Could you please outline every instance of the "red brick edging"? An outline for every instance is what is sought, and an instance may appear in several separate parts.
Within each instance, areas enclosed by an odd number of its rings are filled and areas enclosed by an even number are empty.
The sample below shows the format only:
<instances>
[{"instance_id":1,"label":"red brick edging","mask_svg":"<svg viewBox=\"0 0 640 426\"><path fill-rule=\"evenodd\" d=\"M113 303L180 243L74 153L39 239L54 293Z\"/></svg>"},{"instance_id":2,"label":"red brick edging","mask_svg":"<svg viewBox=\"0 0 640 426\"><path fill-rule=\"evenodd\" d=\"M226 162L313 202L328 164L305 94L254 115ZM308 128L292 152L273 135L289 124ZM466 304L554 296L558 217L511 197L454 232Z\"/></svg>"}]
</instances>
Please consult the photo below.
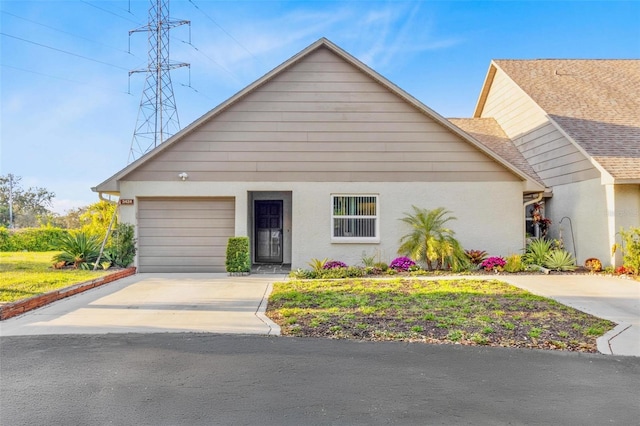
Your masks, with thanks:
<instances>
[{"instance_id":1,"label":"red brick edging","mask_svg":"<svg viewBox=\"0 0 640 426\"><path fill-rule=\"evenodd\" d=\"M4 320L46 305L56 301L88 290L135 274L136 272L136 267L130 267L89 281L88 281L42 294L31 298L10 303L0 306L0 320Z\"/></svg>"}]
</instances>

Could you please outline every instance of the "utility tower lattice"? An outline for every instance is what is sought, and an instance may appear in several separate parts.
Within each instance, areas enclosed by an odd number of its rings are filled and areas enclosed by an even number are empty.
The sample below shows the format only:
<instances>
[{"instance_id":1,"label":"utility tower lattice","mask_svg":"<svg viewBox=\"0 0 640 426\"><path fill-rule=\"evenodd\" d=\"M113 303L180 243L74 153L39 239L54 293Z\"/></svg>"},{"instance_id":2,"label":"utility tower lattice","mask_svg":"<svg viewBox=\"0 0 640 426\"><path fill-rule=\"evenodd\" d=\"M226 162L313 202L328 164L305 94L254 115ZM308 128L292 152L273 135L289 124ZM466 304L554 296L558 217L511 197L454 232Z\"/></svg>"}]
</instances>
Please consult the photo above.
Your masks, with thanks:
<instances>
[{"instance_id":1,"label":"utility tower lattice","mask_svg":"<svg viewBox=\"0 0 640 426\"><path fill-rule=\"evenodd\" d=\"M129 31L129 35L138 32L148 32L148 68L129 71L129 76L135 73L146 73L146 77L139 110L128 159L130 163L156 147L178 131L180 127L170 74L173 69L190 66L189 64L173 62L169 60L169 32L172 28L186 24L190 25L190 21L184 20L170 20L169 15L169 0L150 0L148 24L136 29Z\"/></svg>"}]
</instances>

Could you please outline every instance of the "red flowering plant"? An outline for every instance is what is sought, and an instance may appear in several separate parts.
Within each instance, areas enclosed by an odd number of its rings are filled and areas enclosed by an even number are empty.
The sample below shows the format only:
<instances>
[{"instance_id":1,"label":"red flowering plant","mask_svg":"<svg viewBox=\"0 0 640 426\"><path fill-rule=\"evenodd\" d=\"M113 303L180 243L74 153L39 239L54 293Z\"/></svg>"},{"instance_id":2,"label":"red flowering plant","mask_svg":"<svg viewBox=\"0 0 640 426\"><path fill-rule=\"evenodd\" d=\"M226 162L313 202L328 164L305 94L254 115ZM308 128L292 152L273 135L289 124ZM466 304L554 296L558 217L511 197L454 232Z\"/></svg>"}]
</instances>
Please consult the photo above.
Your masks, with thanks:
<instances>
[{"instance_id":1,"label":"red flowering plant","mask_svg":"<svg viewBox=\"0 0 640 426\"><path fill-rule=\"evenodd\" d=\"M489 257L483 261L480 265L483 268L487 271L492 271L499 272L503 270L506 263L505 259L501 257Z\"/></svg>"}]
</instances>

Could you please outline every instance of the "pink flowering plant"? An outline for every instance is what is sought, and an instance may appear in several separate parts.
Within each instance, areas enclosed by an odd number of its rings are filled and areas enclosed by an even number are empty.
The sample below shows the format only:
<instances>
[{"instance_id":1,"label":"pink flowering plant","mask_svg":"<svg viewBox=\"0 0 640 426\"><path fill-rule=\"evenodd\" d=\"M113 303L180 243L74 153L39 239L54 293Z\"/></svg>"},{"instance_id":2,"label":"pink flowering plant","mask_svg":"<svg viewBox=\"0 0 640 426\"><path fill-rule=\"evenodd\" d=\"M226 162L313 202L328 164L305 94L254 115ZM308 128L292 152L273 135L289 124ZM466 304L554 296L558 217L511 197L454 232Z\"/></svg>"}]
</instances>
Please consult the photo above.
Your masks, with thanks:
<instances>
[{"instance_id":1,"label":"pink flowering plant","mask_svg":"<svg viewBox=\"0 0 640 426\"><path fill-rule=\"evenodd\" d=\"M389 265L389 269L390 268L398 272L406 272L417 264L412 260L407 257L398 257L392 261Z\"/></svg>"},{"instance_id":2,"label":"pink flowering plant","mask_svg":"<svg viewBox=\"0 0 640 426\"><path fill-rule=\"evenodd\" d=\"M343 262L335 260L330 260L324 264L323 269L327 270L332 269L343 268L347 268L347 264Z\"/></svg>"},{"instance_id":3,"label":"pink flowering plant","mask_svg":"<svg viewBox=\"0 0 640 426\"><path fill-rule=\"evenodd\" d=\"M489 257L483 261L480 265L483 268L487 271L494 271L499 272L503 270L506 263L505 259L501 257Z\"/></svg>"}]
</instances>

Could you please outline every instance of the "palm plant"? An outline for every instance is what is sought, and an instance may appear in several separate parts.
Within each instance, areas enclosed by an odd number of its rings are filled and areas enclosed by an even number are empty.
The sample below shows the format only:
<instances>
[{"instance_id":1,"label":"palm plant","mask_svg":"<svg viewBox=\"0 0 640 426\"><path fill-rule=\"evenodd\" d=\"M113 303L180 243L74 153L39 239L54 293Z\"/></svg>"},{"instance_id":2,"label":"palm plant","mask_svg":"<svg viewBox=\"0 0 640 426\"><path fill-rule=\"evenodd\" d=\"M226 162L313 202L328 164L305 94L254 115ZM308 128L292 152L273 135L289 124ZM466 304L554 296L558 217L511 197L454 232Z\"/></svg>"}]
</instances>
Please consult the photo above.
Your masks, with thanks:
<instances>
[{"instance_id":1,"label":"palm plant","mask_svg":"<svg viewBox=\"0 0 640 426\"><path fill-rule=\"evenodd\" d=\"M445 226L448 222L457 218L450 216L451 212L442 207L431 210L423 209L413 206L413 214L405 213L405 217L400 219L411 227L411 232L401 237L398 253L408 256L417 261L425 261L428 270L440 269L448 264L457 269L461 268L466 257L459 243L454 237L454 231Z\"/></svg>"},{"instance_id":2,"label":"palm plant","mask_svg":"<svg viewBox=\"0 0 640 426\"><path fill-rule=\"evenodd\" d=\"M96 261L99 253L101 244L97 236L90 236L83 232L72 233L61 236L57 248L63 252L53 257L53 262L64 262L67 264L72 264L76 269L84 263L90 263Z\"/></svg>"}]
</instances>

